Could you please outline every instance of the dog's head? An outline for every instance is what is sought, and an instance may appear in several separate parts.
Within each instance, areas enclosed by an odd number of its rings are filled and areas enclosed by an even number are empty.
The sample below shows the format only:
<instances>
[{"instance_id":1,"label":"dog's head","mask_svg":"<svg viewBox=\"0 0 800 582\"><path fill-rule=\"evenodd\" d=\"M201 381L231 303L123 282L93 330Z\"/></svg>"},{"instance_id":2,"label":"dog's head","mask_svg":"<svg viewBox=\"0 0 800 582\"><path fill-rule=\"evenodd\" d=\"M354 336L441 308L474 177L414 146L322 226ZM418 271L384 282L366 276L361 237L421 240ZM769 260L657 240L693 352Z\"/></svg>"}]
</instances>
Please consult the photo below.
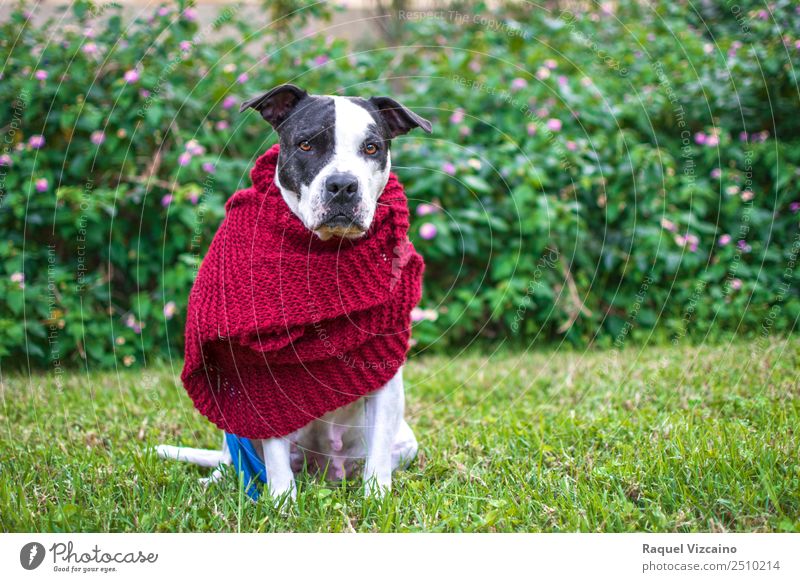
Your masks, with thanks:
<instances>
[{"instance_id":1,"label":"dog's head","mask_svg":"<svg viewBox=\"0 0 800 582\"><path fill-rule=\"evenodd\" d=\"M391 165L390 150L391 139L418 126L430 134L432 124L389 97L361 98L311 95L296 86L285 84L243 103L240 110L254 108L275 128L280 140L280 151L275 178L275 182L288 206L307 227L324 240L334 236L353 238L361 237L372 223L378 199L388 180Z\"/></svg>"}]
</instances>

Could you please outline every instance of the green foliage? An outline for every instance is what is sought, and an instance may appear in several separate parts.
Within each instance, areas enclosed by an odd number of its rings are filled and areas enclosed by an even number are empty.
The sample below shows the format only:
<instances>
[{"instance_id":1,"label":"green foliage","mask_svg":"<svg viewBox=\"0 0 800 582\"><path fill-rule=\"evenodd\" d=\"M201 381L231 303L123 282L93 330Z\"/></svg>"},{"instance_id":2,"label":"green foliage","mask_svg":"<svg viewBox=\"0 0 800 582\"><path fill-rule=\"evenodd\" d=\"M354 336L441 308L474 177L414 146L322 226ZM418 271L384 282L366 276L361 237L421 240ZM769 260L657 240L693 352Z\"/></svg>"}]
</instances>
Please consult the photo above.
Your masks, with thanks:
<instances>
[{"instance_id":1,"label":"green foliage","mask_svg":"<svg viewBox=\"0 0 800 582\"><path fill-rule=\"evenodd\" d=\"M554 13L521 2L494 12L482 6L418 18L399 18L400 46L357 49L342 40L293 34L311 17L327 18L325 9L285 10L305 3L282 2L276 10L290 15L262 28L237 7L224 8L211 26L198 25L193 8L182 3L131 21L112 5L74 4L65 24L30 25L22 5L0 25L0 56L4 65L0 99L11 106L0 112L0 297L0 356L4 363L131 365L153 355L180 354L186 301L196 268L222 217L225 199L248 182L247 172L255 157L275 141L274 133L252 112L236 114L241 100L287 80L319 93L390 94L434 122L434 136L411 135L395 140L394 164L416 211L411 236L427 263L424 300L414 335L420 346L457 347L479 339L528 343L537 339L621 346L628 339L702 337L732 331L769 334L791 332L800 312L797 283L798 220L796 180L800 158L796 76L800 15L786 0L772 3L772 17L743 1L737 15L717 6L712 14L695 13L690 2L622 6L613 16L598 8L578 14Z\"/></svg>"}]
</instances>

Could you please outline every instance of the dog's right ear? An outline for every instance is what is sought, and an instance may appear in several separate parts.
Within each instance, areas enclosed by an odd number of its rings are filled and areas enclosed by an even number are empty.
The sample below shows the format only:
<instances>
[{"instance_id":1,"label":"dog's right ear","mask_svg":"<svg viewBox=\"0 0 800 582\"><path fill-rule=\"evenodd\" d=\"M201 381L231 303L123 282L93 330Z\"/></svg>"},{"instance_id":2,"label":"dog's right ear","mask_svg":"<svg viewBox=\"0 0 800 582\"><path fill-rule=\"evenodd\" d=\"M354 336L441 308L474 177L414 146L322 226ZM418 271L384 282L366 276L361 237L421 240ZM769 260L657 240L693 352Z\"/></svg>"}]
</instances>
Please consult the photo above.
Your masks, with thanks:
<instances>
[{"instance_id":1,"label":"dog's right ear","mask_svg":"<svg viewBox=\"0 0 800 582\"><path fill-rule=\"evenodd\" d=\"M257 110L267 122L277 129L280 124L283 123L301 99L308 95L306 91L294 85L289 84L285 84L276 87L261 96L245 101L240 108L240 113L249 108Z\"/></svg>"}]
</instances>

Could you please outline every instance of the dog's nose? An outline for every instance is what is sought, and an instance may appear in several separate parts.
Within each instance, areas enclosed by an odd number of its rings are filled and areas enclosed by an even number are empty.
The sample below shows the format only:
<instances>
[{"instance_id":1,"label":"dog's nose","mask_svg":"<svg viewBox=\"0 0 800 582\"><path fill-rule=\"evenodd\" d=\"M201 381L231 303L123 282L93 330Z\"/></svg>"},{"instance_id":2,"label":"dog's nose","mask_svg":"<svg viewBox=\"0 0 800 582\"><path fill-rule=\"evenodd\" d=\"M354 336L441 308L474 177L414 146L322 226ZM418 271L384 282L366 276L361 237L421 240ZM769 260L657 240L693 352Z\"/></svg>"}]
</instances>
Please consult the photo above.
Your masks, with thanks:
<instances>
[{"instance_id":1,"label":"dog's nose","mask_svg":"<svg viewBox=\"0 0 800 582\"><path fill-rule=\"evenodd\" d=\"M327 178L325 182L325 187L329 203L344 204L351 203L358 192L358 181L356 177L349 173L334 173Z\"/></svg>"}]
</instances>

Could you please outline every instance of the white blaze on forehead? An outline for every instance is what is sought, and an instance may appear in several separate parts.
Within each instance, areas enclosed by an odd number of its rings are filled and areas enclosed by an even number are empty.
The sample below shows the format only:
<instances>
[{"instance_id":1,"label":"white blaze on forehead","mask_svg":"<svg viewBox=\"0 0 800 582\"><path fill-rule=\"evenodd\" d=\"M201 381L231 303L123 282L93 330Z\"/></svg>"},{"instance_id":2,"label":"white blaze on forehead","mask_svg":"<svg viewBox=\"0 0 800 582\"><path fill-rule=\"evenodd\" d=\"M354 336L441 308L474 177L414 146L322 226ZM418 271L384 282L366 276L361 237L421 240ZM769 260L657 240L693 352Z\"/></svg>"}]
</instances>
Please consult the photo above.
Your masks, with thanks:
<instances>
[{"instance_id":1,"label":"white blaze on forehead","mask_svg":"<svg viewBox=\"0 0 800 582\"><path fill-rule=\"evenodd\" d=\"M344 97L333 96L335 107L335 157L345 164L350 161L349 156L358 156L366 138L369 125L376 125L374 120L367 110ZM338 171L348 171L348 168L344 167Z\"/></svg>"},{"instance_id":2,"label":"white blaze on forehead","mask_svg":"<svg viewBox=\"0 0 800 582\"><path fill-rule=\"evenodd\" d=\"M376 122L370 113L364 108L345 97L334 96L335 112L335 153L331 165L338 172L350 172L358 178L363 212L370 223L374 214L375 205L388 180L390 163L388 156L385 168L381 169L378 159L372 159L362 154L362 150L368 135L377 133ZM380 148L385 146L381 143L376 143Z\"/></svg>"}]
</instances>

